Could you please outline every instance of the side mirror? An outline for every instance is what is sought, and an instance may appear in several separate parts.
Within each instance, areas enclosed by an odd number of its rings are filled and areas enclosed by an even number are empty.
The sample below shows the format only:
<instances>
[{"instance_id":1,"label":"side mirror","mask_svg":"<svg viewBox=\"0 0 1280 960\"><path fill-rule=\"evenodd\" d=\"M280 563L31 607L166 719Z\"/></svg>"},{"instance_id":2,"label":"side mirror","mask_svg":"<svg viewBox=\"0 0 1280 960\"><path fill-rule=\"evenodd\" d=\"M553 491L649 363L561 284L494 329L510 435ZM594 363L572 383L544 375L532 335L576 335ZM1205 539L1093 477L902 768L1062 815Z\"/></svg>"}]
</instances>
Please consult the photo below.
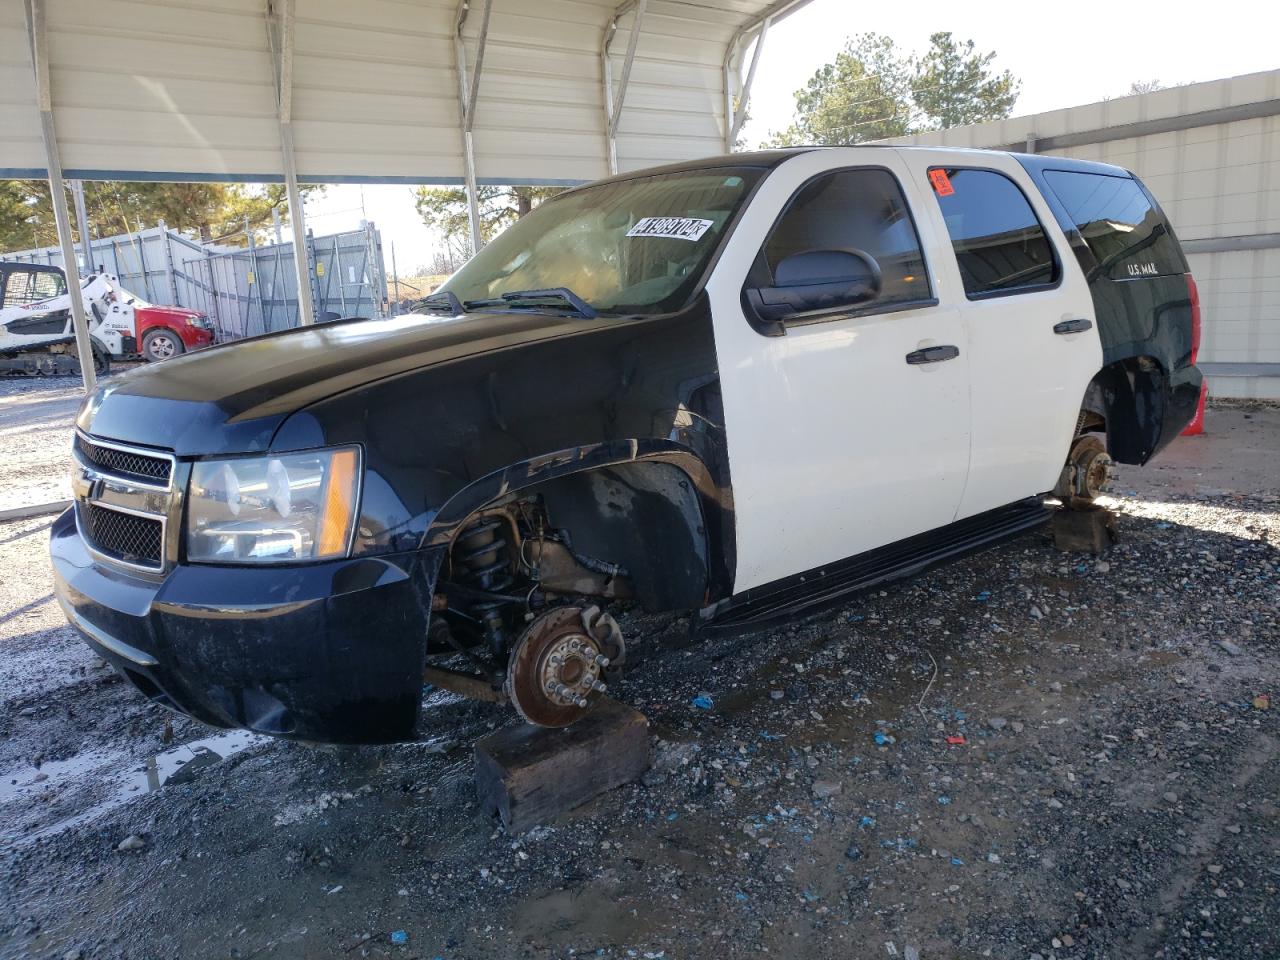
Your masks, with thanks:
<instances>
[{"instance_id":1,"label":"side mirror","mask_svg":"<svg viewBox=\"0 0 1280 960\"><path fill-rule=\"evenodd\" d=\"M802 313L848 307L874 299L880 293L882 281L879 265L872 256L858 249L808 251L790 255L777 264L773 286L747 289L744 294L762 320L776 323Z\"/></svg>"}]
</instances>

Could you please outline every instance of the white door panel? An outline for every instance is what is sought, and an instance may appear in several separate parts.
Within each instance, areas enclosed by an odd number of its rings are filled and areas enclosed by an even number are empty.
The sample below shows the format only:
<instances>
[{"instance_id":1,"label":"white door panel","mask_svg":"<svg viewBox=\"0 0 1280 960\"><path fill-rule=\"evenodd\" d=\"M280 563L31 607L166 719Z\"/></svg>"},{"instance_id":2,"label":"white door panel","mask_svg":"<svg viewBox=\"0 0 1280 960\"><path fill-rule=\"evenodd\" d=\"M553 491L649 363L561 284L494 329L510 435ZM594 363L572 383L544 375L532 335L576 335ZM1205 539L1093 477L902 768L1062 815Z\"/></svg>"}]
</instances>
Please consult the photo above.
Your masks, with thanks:
<instances>
[{"instance_id":1,"label":"white door panel","mask_svg":"<svg viewBox=\"0 0 1280 960\"><path fill-rule=\"evenodd\" d=\"M986 302L966 312L971 348L973 430L970 474L959 516L964 517L1030 496L1050 491L1055 486L1068 454L1082 399L1089 382L1102 363L1096 332L1058 336L1051 327L1060 320L1083 316L1093 321L1092 303L1086 292L1085 304L1075 300L1064 290Z\"/></svg>"},{"instance_id":2,"label":"white door panel","mask_svg":"<svg viewBox=\"0 0 1280 960\"><path fill-rule=\"evenodd\" d=\"M740 298L748 270L779 213L798 187L815 175L829 170L872 165L889 169L903 185L913 214L919 223L918 202L912 200L905 170L895 151L877 152L871 165L866 153L834 150L800 155L780 166L761 187L729 241L707 289L712 305L736 517L737 559L735 590L742 591L952 522L963 491L969 452L969 346L959 310L934 306L788 326L785 336L769 337L756 332L744 316ZM912 366L905 355L922 348L942 344L958 346L960 356L944 362ZM925 247L930 272L936 257Z\"/></svg>"},{"instance_id":3,"label":"white door panel","mask_svg":"<svg viewBox=\"0 0 1280 960\"><path fill-rule=\"evenodd\" d=\"M996 154L975 155L971 161L953 151L905 150L901 152L922 194L928 197L933 230L945 246L951 245L948 230L927 175L930 167L977 168L1003 173L1021 189L1057 254L1060 280L1056 288L976 300L967 298L954 253L937 258L947 303L957 305L967 328L971 382L972 450L967 483L957 517L962 518L1053 489L1066 459L1084 392L1103 362L1092 297L1061 229L1031 180L1014 157ZM1074 334L1055 334L1053 327L1061 321L1082 318L1095 323L1093 330Z\"/></svg>"}]
</instances>

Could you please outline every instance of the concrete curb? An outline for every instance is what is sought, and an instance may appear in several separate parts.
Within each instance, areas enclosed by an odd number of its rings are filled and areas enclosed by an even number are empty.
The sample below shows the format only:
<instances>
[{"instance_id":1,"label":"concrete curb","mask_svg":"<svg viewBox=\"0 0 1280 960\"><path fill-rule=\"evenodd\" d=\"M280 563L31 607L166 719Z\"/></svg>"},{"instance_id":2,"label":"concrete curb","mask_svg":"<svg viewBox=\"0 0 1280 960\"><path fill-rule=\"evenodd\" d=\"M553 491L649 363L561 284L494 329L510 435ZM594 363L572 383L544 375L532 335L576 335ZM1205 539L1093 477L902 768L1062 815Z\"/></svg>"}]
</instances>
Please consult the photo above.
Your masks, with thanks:
<instances>
[{"instance_id":1,"label":"concrete curb","mask_svg":"<svg viewBox=\"0 0 1280 960\"><path fill-rule=\"evenodd\" d=\"M0 510L0 523L60 513L71 505L71 500L61 500L40 504L28 505L4 510Z\"/></svg>"}]
</instances>

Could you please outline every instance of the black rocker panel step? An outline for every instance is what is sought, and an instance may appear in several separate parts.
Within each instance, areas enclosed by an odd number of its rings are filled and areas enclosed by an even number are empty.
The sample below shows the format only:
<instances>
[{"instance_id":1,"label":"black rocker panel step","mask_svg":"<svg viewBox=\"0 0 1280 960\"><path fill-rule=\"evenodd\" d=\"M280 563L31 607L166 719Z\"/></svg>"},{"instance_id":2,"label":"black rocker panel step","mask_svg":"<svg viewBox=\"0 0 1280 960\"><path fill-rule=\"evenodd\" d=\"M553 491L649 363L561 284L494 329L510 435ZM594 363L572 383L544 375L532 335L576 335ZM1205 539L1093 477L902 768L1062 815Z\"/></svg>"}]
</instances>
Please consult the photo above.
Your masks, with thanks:
<instances>
[{"instance_id":1,"label":"black rocker panel step","mask_svg":"<svg viewBox=\"0 0 1280 960\"><path fill-rule=\"evenodd\" d=\"M890 581L907 578L937 564L991 546L1047 523L1053 513L1039 497L1015 503L800 574L745 591L732 598L698 629L704 633L728 633L765 628L787 620L817 612L845 600L855 594Z\"/></svg>"}]
</instances>

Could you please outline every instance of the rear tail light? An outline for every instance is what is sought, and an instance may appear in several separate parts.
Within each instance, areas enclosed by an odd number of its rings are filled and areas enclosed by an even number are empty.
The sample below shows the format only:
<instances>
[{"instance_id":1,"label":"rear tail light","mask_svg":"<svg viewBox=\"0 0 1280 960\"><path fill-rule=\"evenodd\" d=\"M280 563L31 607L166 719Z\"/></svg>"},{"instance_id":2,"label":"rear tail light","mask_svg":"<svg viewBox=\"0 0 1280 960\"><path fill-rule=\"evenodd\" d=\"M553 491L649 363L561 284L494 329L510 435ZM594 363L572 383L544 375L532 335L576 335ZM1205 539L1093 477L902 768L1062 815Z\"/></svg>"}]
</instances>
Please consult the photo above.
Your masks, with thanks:
<instances>
[{"instance_id":1,"label":"rear tail light","mask_svg":"<svg viewBox=\"0 0 1280 960\"><path fill-rule=\"evenodd\" d=\"M1190 363L1194 365L1197 361L1198 353L1201 341L1202 322L1200 300L1197 285L1192 275L1187 273L1186 278L1190 303L1191 317L1191 340Z\"/></svg>"},{"instance_id":2,"label":"rear tail light","mask_svg":"<svg viewBox=\"0 0 1280 960\"><path fill-rule=\"evenodd\" d=\"M1191 315L1191 335L1190 362L1193 366L1197 361L1198 353L1201 341L1202 325L1201 308L1197 285L1192 274L1186 273ZM1189 424L1183 431L1183 435L1196 435L1204 432L1204 414L1208 388L1207 378L1202 383L1195 414Z\"/></svg>"}]
</instances>

